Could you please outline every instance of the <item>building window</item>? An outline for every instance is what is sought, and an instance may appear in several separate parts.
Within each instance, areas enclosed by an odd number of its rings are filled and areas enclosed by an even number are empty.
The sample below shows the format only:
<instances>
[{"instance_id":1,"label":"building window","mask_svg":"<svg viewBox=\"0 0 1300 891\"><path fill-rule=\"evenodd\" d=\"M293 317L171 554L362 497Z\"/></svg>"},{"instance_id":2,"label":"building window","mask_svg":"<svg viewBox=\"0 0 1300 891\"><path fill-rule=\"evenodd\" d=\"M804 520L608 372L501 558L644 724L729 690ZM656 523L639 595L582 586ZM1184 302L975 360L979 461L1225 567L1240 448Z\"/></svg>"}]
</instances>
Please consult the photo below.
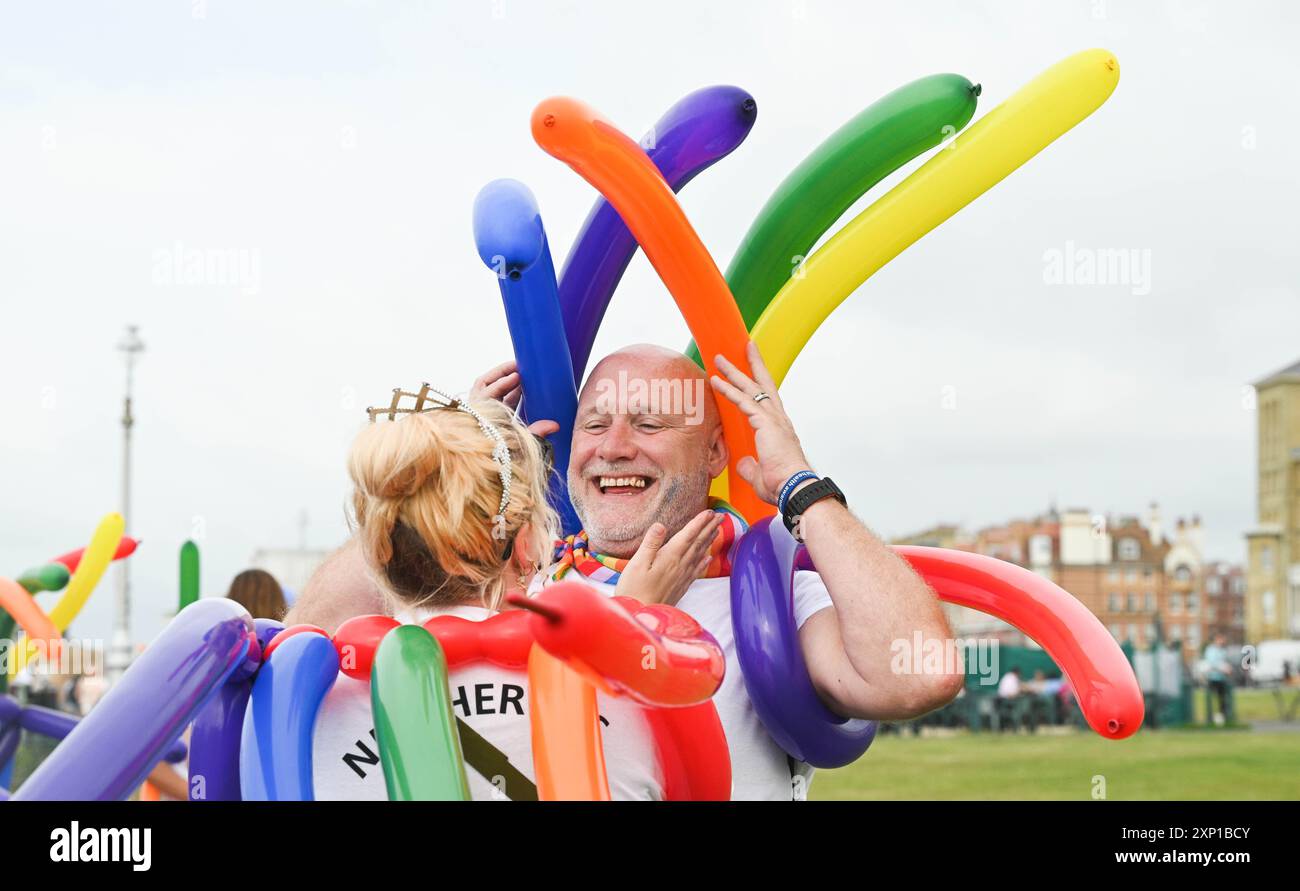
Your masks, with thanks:
<instances>
[{"instance_id":1,"label":"building window","mask_svg":"<svg viewBox=\"0 0 1300 891\"><path fill-rule=\"evenodd\" d=\"M1235 595L1242 595L1245 591L1245 582L1243 578L1239 577L1235 577L1232 581L1232 590Z\"/></svg>"},{"instance_id":2,"label":"building window","mask_svg":"<svg viewBox=\"0 0 1300 891\"><path fill-rule=\"evenodd\" d=\"M1131 623L1127 627L1128 640L1129 640L1136 644L1139 643L1138 634L1138 625Z\"/></svg>"},{"instance_id":3,"label":"building window","mask_svg":"<svg viewBox=\"0 0 1300 891\"><path fill-rule=\"evenodd\" d=\"M1118 545L1118 551L1119 559L1129 561L1138 560L1141 554L1139 542L1135 538L1127 537L1119 540Z\"/></svg>"},{"instance_id":4,"label":"building window","mask_svg":"<svg viewBox=\"0 0 1300 891\"><path fill-rule=\"evenodd\" d=\"M1118 641L1122 641L1123 630L1121 625L1117 624L1110 624L1109 630L1113 637Z\"/></svg>"},{"instance_id":5,"label":"building window","mask_svg":"<svg viewBox=\"0 0 1300 891\"><path fill-rule=\"evenodd\" d=\"M1121 595L1116 592L1109 593L1108 606L1109 611L1113 613L1120 612L1123 608Z\"/></svg>"},{"instance_id":6,"label":"building window","mask_svg":"<svg viewBox=\"0 0 1300 891\"><path fill-rule=\"evenodd\" d=\"M1169 600L1169 609L1171 613L1181 613L1183 609L1183 598L1181 593L1177 592L1171 592Z\"/></svg>"},{"instance_id":7,"label":"building window","mask_svg":"<svg viewBox=\"0 0 1300 891\"><path fill-rule=\"evenodd\" d=\"M1136 569L1129 569L1125 574L1125 580L1130 584L1135 584L1138 579L1138 575Z\"/></svg>"},{"instance_id":8,"label":"building window","mask_svg":"<svg viewBox=\"0 0 1300 891\"><path fill-rule=\"evenodd\" d=\"M1144 641L1148 643L1155 641L1155 628L1153 624L1149 623L1144 626Z\"/></svg>"},{"instance_id":9,"label":"building window","mask_svg":"<svg viewBox=\"0 0 1300 891\"><path fill-rule=\"evenodd\" d=\"M1107 579L1111 582L1117 582L1120 578L1120 570L1117 568L1112 568L1108 570Z\"/></svg>"},{"instance_id":10,"label":"building window","mask_svg":"<svg viewBox=\"0 0 1300 891\"><path fill-rule=\"evenodd\" d=\"M1260 550L1260 562L1262 570L1270 573L1273 569L1273 552L1271 546L1267 545L1263 545Z\"/></svg>"},{"instance_id":11,"label":"building window","mask_svg":"<svg viewBox=\"0 0 1300 891\"><path fill-rule=\"evenodd\" d=\"M1156 609L1156 599L1154 593L1148 591L1145 595L1145 609L1149 612L1154 612Z\"/></svg>"},{"instance_id":12,"label":"building window","mask_svg":"<svg viewBox=\"0 0 1300 891\"><path fill-rule=\"evenodd\" d=\"M1200 606L1198 594L1194 591L1192 591L1187 593L1186 602L1187 612L1192 615L1197 615Z\"/></svg>"},{"instance_id":13,"label":"building window","mask_svg":"<svg viewBox=\"0 0 1300 891\"><path fill-rule=\"evenodd\" d=\"M1261 601L1265 623L1272 624L1276 622L1276 598L1273 591L1265 591L1261 596Z\"/></svg>"},{"instance_id":14,"label":"building window","mask_svg":"<svg viewBox=\"0 0 1300 891\"><path fill-rule=\"evenodd\" d=\"M1137 595L1133 593L1129 593L1127 596L1127 606L1126 608L1128 612L1138 612L1138 604Z\"/></svg>"},{"instance_id":15,"label":"building window","mask_svg":"<svg viewBox=\"0 0 1300 891\"><path fill-rule=\"evenodd\" d=\"M1222 589L1222 581L1220 577L1216 575L1208 577L1206 586L1208 594L1216 595L1220 594Z\"/></svg>"},{"instance_id":16,"label":"building window","mask_svg":"<svg viewBox=\"0 0 1300 891\"><path fill-rule=\"evenodd\" d=\"M1201 643L1200 626L1192 623L1187 629L1186 642L1193 650L1199 650Z\"/></svg>"},{"instance_id":17,"label":"building window","mask_svg":"<svg viewBox=\"0 0 1300 891\"><path fill-rule=\"evenodd\" d=\"M1181 582L1186 582L1191 580L1191 570L1185 565L1179 565L1175 570L1175 580Z\"/></svg>"}]
</instances>

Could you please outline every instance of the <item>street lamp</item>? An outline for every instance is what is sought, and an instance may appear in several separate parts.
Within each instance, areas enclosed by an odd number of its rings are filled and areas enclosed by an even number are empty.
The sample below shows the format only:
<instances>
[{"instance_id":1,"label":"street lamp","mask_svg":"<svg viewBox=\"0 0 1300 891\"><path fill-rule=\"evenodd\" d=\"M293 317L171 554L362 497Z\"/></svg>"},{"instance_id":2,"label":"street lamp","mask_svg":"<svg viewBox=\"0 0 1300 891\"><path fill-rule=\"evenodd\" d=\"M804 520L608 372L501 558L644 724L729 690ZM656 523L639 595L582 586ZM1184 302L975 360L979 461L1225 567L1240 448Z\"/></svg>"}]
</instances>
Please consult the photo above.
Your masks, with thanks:
<instances>
[{"instance_id":1,"label":"street lamp","mask_svg":"<svg viewBox=\"0 0 1300 891\"><path fill-rule=\"evenodd\" d=\"M124 354L126 362L126 385L122 420L123 438L123 454L121 512L125 522L125 528L130 532L131 464L131 431L134 421L132 411L133 373L137 356L144 351L145 346L138 334L138 326L128 324L126 332L116 348ZM131 662L129 560L118 561L118 577L116 613L112 640L107 659L106 676L110 684L119 679Z\"/></svg>"}]
</instances>

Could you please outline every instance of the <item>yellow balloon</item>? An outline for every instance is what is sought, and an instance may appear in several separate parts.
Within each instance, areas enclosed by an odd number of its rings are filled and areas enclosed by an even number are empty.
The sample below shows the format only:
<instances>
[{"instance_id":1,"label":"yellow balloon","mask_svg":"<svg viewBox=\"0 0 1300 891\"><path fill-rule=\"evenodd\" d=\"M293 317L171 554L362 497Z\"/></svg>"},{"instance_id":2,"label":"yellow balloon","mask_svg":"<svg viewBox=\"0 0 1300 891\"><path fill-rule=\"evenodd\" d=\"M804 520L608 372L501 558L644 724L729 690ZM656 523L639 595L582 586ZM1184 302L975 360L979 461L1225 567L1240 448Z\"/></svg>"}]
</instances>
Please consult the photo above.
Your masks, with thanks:
<instances>
[{"instance_id":1,"label":"yellow balloon","mask_svg":"<svg viewBox=\"0 0 1300 891\"><path fill-rule=\"evenodd\" d=\"M709 492L710 497L719 499L726 501L729 495L729 491L728 470L724 468L721 474L713 479Z\"/></svg>"},{"instance_id":2,"label":"yellow balloon","mask_svg":"<svg viewBox=\"0 0 1300 891\"><path fill-rule=\"evenodd\" d=\"M1051 67L959 135L916 171L848 223L805 262L798 275L790 280L772 300L755 325L751 335L778 385L812 334L839 304L891 259L996 184L1102 105L1118 84L1119 66L1113 54L1100 48L1077 53Z\"/></svg>"},{"instance_id":3,"label":"yellow balloon","mask_svg":"<svg viewBox=\"0 0 1300 891\"><path fill-rule=\"evenodd\" d=\"M49 614L49 619L59 632L65 631L82 608L112 561L124 533L124 519L120 513L110 513L102 519L84 552L60 599ZM15 647L8 675L12 678L36 653L36 646L28 641L25 646Z\"/></svg>"}]
</instances>

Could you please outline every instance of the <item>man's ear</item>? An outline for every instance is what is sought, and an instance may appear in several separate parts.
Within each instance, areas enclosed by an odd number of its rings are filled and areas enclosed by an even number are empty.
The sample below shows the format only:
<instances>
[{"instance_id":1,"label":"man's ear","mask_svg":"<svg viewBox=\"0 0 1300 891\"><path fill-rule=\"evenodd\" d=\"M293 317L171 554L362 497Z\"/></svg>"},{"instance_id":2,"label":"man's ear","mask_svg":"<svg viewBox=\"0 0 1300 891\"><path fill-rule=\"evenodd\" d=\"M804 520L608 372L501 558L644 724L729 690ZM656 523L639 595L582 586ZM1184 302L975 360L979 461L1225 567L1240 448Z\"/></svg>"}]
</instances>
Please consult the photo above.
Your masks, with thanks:
<instances>
[{"instance_id":1,"label":"man's ear","mask_svg":"<svg viewBox=\"0 0 1300 891\"><path fill-rule=\"evenodd\" d=\"M708 467L711 478L716 478L728 467L729 453L723 435L722 427L718 423L712 432L709 450Z\"/></svg>"}]
</instances>

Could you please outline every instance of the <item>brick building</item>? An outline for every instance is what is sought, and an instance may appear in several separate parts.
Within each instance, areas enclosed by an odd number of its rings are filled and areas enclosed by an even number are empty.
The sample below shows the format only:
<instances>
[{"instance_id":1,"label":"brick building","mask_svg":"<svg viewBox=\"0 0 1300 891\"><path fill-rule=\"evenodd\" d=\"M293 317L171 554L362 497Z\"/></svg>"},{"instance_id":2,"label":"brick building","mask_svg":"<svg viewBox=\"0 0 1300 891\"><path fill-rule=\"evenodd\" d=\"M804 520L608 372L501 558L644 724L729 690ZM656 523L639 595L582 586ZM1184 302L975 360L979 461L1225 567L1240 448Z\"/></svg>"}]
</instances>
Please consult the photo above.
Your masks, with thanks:
<instances>
[{"instance_id":1,"label":"brick building","mask_svg":"<svg viewBox=\"0 0 1300 891\"><path fill-rule=\"evenodd\" d=\"M1042 516L984 528L972 534L961 534L948 525L909 537L907 543L931 543L922 539L940 539L948 546L992 556L1020 565L1048 578L1078 598L1120 641L1129 640L1141 648L1155 641L1159 621L1166 641L1182 641L1187 659L1195 658L1216 629L1222 629L1234 643L1244 635L1243 608L1245 584L1241 569L1222 562L1208 563L1203 559L1204 533L1199 517L1178 520L1171 534L1165 530L1158 506L1153 504L1144 516L1124 515L1116 517L1094 514L1085 509L1051 510ZM957 636L994 638L1011 645L1026 642L1022 634L1004 623L970 610L947 606L950 621Z\"/></svg>"}]
</instances>

